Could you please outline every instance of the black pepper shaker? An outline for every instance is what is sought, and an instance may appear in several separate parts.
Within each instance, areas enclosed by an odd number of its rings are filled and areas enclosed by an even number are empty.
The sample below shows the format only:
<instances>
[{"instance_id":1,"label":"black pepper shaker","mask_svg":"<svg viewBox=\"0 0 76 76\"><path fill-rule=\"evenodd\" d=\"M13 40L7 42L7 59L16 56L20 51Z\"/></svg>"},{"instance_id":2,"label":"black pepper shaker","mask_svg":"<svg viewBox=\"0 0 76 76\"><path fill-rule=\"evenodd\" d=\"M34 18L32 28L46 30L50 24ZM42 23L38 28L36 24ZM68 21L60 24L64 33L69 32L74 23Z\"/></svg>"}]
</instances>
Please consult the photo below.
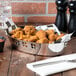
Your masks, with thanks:
<instances>
[{"instance_id":1,"label":"black pepper shaker","mask_svg":"<svg viewBox=\"0 0 76 76\"><path fill-rule=\"evenodd\" d=\"M71 1L70 0L69 5L70 17L68 27L68 32L70 33L74 32L73 36L76 36L76 1Z\"/></svg>"},{"instance_id":2,"label":"black pepper shaker","mask_svg":"<svg viewBox=\"0 0 76 76\"><path fill-rule=\"evenodd\" d=\"M68 4L68 0L56 0L57 10L57 14L55 24L58 28L60 31L67 32L67 17L66 12Z\"/></svg>"}]
</instances>

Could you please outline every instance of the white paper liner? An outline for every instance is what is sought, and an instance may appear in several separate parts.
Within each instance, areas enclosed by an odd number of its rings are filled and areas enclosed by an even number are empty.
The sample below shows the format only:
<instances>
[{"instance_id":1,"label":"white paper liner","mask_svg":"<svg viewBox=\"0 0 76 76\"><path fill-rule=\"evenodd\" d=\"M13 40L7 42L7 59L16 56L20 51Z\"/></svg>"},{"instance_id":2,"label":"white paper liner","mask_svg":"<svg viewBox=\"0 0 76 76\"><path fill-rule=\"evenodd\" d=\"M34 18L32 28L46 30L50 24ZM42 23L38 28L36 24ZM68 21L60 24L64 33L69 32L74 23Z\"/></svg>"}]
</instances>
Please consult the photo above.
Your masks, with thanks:
<instances>
[{"instance_id":1,"label":"white paper liner","mask_svg":"<svg viewBox=\"0 0 76 76\"><path fill-rule=\"evenodd\" d=\"M55 44L50 44L49 43L48 48L51 49L52 52L60 52L64 49L65 45L65 43L59 43Z\"/></svg>"}]
</instances>

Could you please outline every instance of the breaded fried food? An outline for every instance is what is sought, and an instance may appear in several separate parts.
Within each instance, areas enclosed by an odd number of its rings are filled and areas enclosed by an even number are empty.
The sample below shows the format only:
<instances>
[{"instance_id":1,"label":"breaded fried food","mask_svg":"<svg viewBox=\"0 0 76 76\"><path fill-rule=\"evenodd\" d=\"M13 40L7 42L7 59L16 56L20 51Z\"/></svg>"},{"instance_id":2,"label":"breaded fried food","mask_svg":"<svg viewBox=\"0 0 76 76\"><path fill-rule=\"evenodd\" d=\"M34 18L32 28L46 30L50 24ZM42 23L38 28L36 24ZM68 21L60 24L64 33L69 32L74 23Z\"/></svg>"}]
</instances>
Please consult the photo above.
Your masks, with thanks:
<instances>
[{"instance_id":1,"label":"breaded fried food","mask_svg":"<svg viewBox=\"0 0 76 76\"><path fill-rule=\"evenodd\" d=\"M14 38L19 38L20 36L20 32L18 31L11 36Z\"/></svg>"},{"instance_id":2,"label":"breaded fried food","mask_svg":"<svg viewBox=\"0 0 76 76\"><path fill-rule=\"evenodd\" d=\"M34 26L33 25L29 26L31 25L28 25L23 28L25 29L23 29L19 27L14 30L11 32L10 33L12 38L17 38L15 39L22 40L31 42L42 43L50 43L51 44L55 41L59 39L65 35L62 33L59 35L52 29L48 30L36 30Z\"/></svg>"},{"instance_id":3,"label":"breaded fried food","mask_svg":"<svg viewBox=\"0 0 76 76\"><path fill-rule=\"evenodd\" d=\"M49 42L50 44L54 42L55 41L51 41L51 39Z\"/></svg>"},{"instance_id":4,"label":"breaded fried food","mask_svg":"<svg viewBox=\"0 0 76 76\"><path fill-rule=\"evenodd\" d=\"M23 32L21 31L15 31L17 32L13 34L12 37L14 38L23 39Z\"/></svg>"},{"instance_id":5,"label":"breaded fried food","mask_svg":"<svg viewBox=\"0 0 76 76\"><path fill-rule=\"evenodd\" d=\"M29 41L29 39L24 39L24 41Z\"/></svg>"},{"instance_id":6,"label":"breaded fried food","mask_svg":"<svg viewBox=\"0 0 76 76\"><path fill-rule=\"evenodd\" d=\"M23 32L21 30L19 33L20 35L18 39L23 40Z\"/></svg>"},{"instance_id":7,"label":"breaded fried food","mask_svg":"<svg viewBox=\"0 0 76 76\"><path fill-rule=\"evenodd\" d=\"M56 40L58 36L59 36L56 32L55 36Z\"/></svg>"},{"instance_id":8,"label":"breaded fried food","mask_svg":"<svg viewBox=\"0 0 76 76\"><path fill-rule=\"evenodd\" d=\"M29 41L29 40L31 36L32 35L23 35L23 40L25 41Z\"/></svg>"},{"instance_id":9,"label":"breaded fried food","mask_svg":"<svg viewBox=\"0 0 76 76\"><path fill-rule=\"evenodd\" d=\"M23 39L30 38L32 36L30 35L23 35Z\"/></svg>"},{"instance_id":10,"label":"breaded fried food","mask_svg":"<svg viewBox=\"0 0 76 76\"><path fill-rule=\"evenodd\" d=\"M23 40L28 41L29 41L29 40L31 36L32 35L23 35Z\"/></svg>"},{"instance_id":11,"label":"breaded fried food","mask_svg":"<svg viewBox=\"0 0 76 76\"><path fill-rule=\"evenodd\" d=\"M46 38L44 38L37 40L36 43L48 43L50 41Z\"/></svg>"},{"instance_id":12,"label":"breaded fried food","mask_svg":"<svg viewBox=\"0 0 76 76\"><path fill-rule=\"evenodd\" d=\"M56 37L55 38L55 34L50 34L48 37L49 40L54 41L55 41Z\"/></svg>"},{"instance_id":13,"label":"breaded fried food","mask_svg":"<svg viewBox=\"0 0 76 76\"><path fill-rule=\"evenodd\" d=\"M30 35L34 34L36 31L35 27L32 25L30 26L25 26L23 30L24 30L25 34Z\"/></svg>"},{"instance_id":14,"label":"breaded fried food","mask_svg":"<svg viewBox=\"0 0 76 76\"><path fill-rule=\"evenodd\" d=\"M16 31L21 31L23 29L19 27L14 30Z\"/></svg>"},{"instance_id":15,"label":"breaded fried food","mask_svg":"<svg viewBox=\"0 0 76 76\"><path fill-rule=\"evenodd\" d=\"M15 35L11 35L12 38L15 38Z\"/></svg>"},{"instance_id":16,"label":"breaded fried food","mask_svg":"<svg viewBox=\"0 0 76 76\"><path fill-rule=\"evenodd\" d=\"M10 34L15 34L17 32L23 30L19 27L17 28L16 29L11 31Z\"/></svg>"},{"instance_id":17,"label":"breaded fried food","mask_svg":"<svg viewBox=\"0 0 76 76\"><path fill-rule=\"evenodd\" d=\"M23 39L30 38L31 35L23 35Z\"/></svg>"},{"instance_id":18,"label":"breaded fried food","mask_svg":"<svg viewBox=\"0 0 76 76\"><path fill-rule=\"evenodd\" d=\"M63 34L63 33L59 35L56 39L57 40L64 36L65 34Z\"/></svg>"},{"instance_id":19,"label":"breaded fried food","mask_svg":"<svg viewBox=\"0 0 76 76\"><path fill-rule=\"evenodd\" d=\"M48 30L46 30L46 32L48 35L53 34L54 34L54 30L52 29Z\"/></svg>"},{"instance_id":20,"label":"breaded fried food","mask_svg":"<svg viewBox=\"0 0 76 76\"><path fill-rule=\"evenodd\" d=\"M38 31L37 31L36 35L39 39L46 38L46 34L47 35L45 31L44 30L40 30Z\"/></svg>"},{"instance_id":21,"label":"breaded fried food","mask_svg":"<svg viewBox=\"0 0 76 76\"><path fill-rule=\"evenodd\" d=\"M31 36L29 39L30 40L28 41L35 42L39 39L38 38L37 36Z\"/></svg>"}]
</instances>

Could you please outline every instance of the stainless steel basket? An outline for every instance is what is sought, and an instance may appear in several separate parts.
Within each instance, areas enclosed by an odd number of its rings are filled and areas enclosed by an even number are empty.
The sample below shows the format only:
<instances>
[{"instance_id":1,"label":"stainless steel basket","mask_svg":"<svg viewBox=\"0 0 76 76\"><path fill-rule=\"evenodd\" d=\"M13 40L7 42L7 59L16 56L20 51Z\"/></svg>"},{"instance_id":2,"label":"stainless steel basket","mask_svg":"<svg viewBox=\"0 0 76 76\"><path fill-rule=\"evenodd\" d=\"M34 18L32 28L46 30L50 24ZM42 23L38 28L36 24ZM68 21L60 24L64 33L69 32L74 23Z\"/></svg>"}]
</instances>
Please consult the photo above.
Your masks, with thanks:
<instances>
[{"instance_id":1,"label":"stainless steel basket","mask_svg":"<svg viewBox=\"0 0 76 76\"><path fill-rule=\"evenodd\" d=\"M9 39L12 46L15 46L17 50L18 49L20 51L25 53L29 53L29 54L35 54L35 55L43 55L43 56L56 56L56 55L59 55L62 54L65 51L64 49L66 44L65 43L56 43L56 44L39 44L39 43L35 43L35 42L27 42L27 41L23 41L23 40L17 40L18 39L12 38L9 34L10 31L12 31L13 29L16 29L17 27L12 20L9 20L8 18L5 18L3 27ZM51 28L54 29L59 34L59 32L58 29L55 26L54 24L50 24L50 25L38 26L38 27L36 27L39 30L42 29L42 27L45 27L45 28L43 28L43 30L46 30L47 28ZM58 48L63 47L61 49ZM46 27L46 26L48 26ZM58 49L59 49L59 50Z\"/></svg>"}]
</instances>

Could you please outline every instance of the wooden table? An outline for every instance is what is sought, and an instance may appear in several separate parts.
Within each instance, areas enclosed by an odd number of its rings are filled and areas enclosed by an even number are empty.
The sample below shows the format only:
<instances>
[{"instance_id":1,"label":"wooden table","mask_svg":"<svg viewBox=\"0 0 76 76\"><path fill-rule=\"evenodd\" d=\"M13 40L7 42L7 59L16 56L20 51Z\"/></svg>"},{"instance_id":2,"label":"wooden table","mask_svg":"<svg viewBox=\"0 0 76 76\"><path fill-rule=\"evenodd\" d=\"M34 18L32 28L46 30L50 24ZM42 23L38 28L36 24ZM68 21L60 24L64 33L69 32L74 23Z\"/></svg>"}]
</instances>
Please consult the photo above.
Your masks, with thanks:
<instances>
[{"instance_id":1,"label":"wooden table","mask_svg":"<svg viewBox=\"0 0 76 76\"><path fill-rule=\"evenodd\" d=\"M4 31L0 30L0 36L3 36L7 39L5 44L4 51L3 53L0 53L0 76L39 76L37 74L33 72L28 69L27 70L26 64L29 63L40 60L45 59L50 57L46 57L31 55L22 53L17 50L12 50L10 46L10 43L7 36L5 35ZM68 54L75 53L76 51L76 38L72 38L72 39L68 44L66 50L65 48L65 53L63 54ZM76 76L76 69L72 69L74 70L65 71L67 72L62 72L57 74L51 75L49 76Z\"/></svg>"}]
</instances>

